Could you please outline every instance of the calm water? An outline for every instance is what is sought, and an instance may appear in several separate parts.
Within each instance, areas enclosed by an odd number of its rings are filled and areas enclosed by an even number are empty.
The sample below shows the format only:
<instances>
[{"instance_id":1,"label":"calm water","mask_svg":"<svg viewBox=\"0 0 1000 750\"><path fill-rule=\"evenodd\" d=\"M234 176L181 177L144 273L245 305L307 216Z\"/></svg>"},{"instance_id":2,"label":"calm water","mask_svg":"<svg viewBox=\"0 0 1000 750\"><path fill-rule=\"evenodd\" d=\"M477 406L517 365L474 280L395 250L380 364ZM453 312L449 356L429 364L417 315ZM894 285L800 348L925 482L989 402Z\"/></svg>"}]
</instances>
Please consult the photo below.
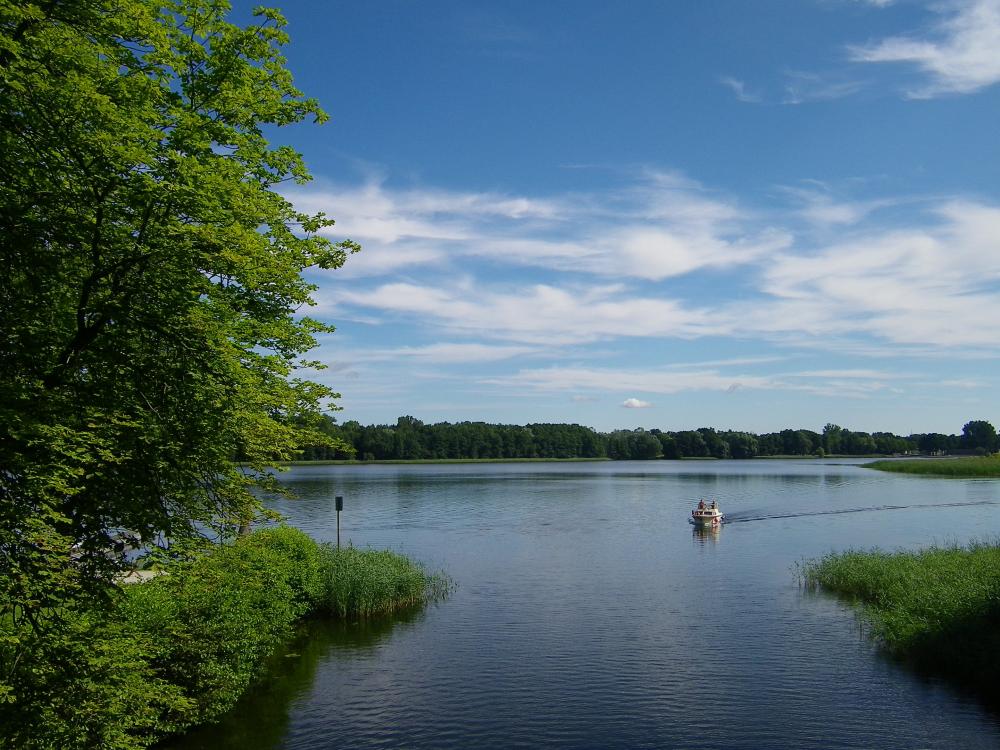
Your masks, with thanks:
<instances>
[{"instance_id":1,"label":"calm water","mask_svg":"<svg viewBox=\"0 0 1000 750\"><path fill-rule=\"evenodd\" d=\"M458 587L447 600L390 623L317 625L278 660L273 675L218 727L190 735L176 748L607 748L945 748L949 750L1000 747L1000 719L973 698L886 659L862 636L851 610L831 597L800 590L794 564L844 548L907 548L980 539L994 534L1000 521L1000 481L942 480L878 473L839 461L751 461L294 468L284 476L302 499L275 503L293 524L326 541L337 538L333 495L345 495L341 537L360 547L392 548L452 576ZM697 532L686 519L698 497L716 498L732 521L716 532Z\"/></svg>"}]
</instances>

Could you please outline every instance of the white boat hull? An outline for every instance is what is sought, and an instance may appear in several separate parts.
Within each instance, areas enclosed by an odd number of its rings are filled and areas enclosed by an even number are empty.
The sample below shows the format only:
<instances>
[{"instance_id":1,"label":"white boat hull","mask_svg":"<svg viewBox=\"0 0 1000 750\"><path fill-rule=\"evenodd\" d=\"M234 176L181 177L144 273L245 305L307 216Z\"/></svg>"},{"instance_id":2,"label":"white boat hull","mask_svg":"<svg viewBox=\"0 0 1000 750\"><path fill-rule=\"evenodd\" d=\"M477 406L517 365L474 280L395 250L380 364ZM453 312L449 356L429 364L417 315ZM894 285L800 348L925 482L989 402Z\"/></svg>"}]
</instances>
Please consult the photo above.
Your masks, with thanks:
<instances>
[{"instance_id":1,"label":"white boat hull","mask_svg":"<svg viewBox=\"0 0 1000 750\"><path fill-rule=\"evenodd\" d=\"M724 515L716 509L707 509L703 510L696 510L692 512L691 520L694 525L704 528L709 528L716 527L722 524L724 520Z\"/></svg>"}]
</instances>

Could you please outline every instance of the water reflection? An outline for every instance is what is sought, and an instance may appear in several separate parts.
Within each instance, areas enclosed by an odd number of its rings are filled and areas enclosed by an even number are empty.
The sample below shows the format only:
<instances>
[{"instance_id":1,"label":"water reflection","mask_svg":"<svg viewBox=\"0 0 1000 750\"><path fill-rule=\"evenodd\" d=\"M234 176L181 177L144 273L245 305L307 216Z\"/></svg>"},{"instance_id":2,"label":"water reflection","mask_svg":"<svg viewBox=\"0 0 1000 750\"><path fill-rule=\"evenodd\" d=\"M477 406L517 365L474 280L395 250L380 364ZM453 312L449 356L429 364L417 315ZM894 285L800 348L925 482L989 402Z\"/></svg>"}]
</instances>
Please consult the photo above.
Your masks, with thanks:
<instances>
[{"instance_id":1,"label":"water reflection","mask_svg":"<svg viewBox=\"0 0 1000 750\"><path fill-rule=\"evenodd\" d=\"M315 684L317 671L332 659L357 657L373 653L399 627L419 622L423 614L422 609L414 609L388 618L380 618L357 622L315 620L306 622L291 641L270 659L261 682L250 689L238 703L215 724L198 728L180 737L171 739L157 745L157 750L272 750L283 745L288 732L291 715L296 706L310 695Z\"/></svg>"},{"instance_id":2,"label":"water reflection","mask_svg":"<svg viewBox=\"0 0 1000 750\"><path fill-rule=\"evenodd\" d=\"M692 537L696 544L704 545L708 543L718 543L721 533L722 526L710 527L703 527L692 525Z\"/></svg>"}]
</instances>

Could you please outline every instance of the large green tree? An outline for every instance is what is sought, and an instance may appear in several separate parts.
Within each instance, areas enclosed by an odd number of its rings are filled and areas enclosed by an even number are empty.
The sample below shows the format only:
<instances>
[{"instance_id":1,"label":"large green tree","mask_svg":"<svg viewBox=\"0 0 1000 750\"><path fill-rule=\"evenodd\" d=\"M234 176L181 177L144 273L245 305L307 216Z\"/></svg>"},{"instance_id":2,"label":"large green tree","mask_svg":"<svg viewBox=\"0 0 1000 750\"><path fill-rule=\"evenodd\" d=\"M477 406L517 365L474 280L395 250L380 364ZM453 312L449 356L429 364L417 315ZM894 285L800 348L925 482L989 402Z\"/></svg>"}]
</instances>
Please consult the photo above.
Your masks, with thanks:
<instances>
[{"instance_id":1,"label":"large green tree","mask_svg":"<svg viewBox=\"0 0 1000 750\"><path fill-rule=\"evenodd\" d=\"M995 451L998 445L998 438L996 429L990 422L983 420L973 420L963 425L962 440L963 447L974 449L989 453Z\"/></svg>"},{"instance_id":2,"label":"large green tree","mask_svg":"<svg viewBox=\"0 0 1000 750\"><path fill-rule=\"evenodd\" d=\"M255 23L244 28L227 21L228 3L221 0L0 0L0 619L40 629L74 597L99 593L123 562L108 550L124 533L147 543L234 529L252 519L258 508L252 488L266 464L293 456L295 446L324 440L311 432L330 389L295 376L301 357L327 327L300 314L314 289L301 276L309 267L338 268L357 246L319 235L332 221L300 213L277 190L281 183L309 179L299 153L269 144L264 129L326 116L294 87L280 50L287 40L280 13L259 8Z\"/></svg>"}]
</instances>

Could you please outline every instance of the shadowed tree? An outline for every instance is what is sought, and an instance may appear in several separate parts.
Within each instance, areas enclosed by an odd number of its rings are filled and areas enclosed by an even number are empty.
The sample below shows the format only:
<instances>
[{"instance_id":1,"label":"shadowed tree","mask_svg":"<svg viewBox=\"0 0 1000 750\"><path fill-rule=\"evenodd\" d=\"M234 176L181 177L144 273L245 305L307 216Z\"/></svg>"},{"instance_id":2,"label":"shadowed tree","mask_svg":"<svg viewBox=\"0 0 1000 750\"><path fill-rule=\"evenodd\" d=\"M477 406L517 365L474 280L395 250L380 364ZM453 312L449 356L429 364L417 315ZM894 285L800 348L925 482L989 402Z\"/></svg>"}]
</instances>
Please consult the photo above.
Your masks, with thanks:
<instances>
[{"instance_id":1,"label":"shadowed tree","mask_svg":"<svg viewBox=\"0 0 1000 750\"><path fill-rule=\"evenodd\" d=\"M974 420L964 424L961 438L963 447L984 452L990 453L996 450L998 445L998 436L995 428L990 422L982 420Z\"/></svg>"}]
</instances>

